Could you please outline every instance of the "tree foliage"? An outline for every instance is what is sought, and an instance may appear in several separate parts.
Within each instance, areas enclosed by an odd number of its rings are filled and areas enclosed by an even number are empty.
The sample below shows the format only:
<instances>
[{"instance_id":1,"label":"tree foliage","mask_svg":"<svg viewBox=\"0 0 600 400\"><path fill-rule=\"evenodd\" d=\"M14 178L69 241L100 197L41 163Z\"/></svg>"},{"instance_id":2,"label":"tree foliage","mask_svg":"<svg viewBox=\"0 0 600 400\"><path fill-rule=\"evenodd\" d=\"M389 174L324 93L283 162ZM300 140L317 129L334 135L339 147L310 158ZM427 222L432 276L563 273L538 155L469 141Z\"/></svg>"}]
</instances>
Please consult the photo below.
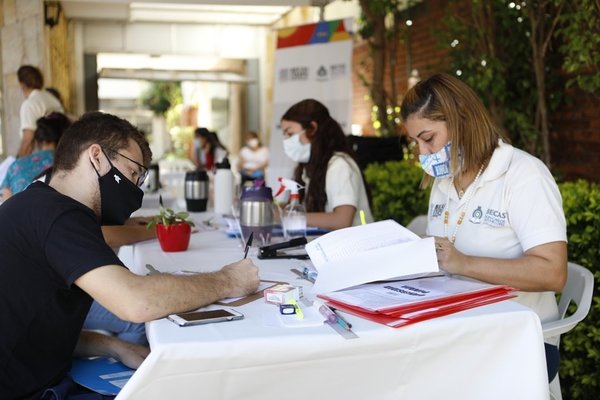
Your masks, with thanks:
<instances>
[{"instance_id":1,"label":"tree foliage","mask_svg":"<svg viewBox=\"0 0 600 400\"><path fill-rule=\"evenodd\" d=\"M565 72L569 75L568 86L576 86L587 92L600 96L600 2L596 0L579 0L566 3L565 8L561 16L560 22L557 28L557 34L561 42L559 50L564 57L562 65Z\"/></svg>"},{"instance_id":2,"label":"tree foliage","mask_svg":"<svg viewBox=\"0 0 600 400\"><path fill-rule=\"evenodd\" d=\"M543 148L538 125L535 117L539 98L537 90L531 46L531 28L523 6L507 0L489 2L475 0L467 8L464 1L458 0L450 3L444 25L438 32L442 45L449 50L449 72L458 76L473 88L483 100L497 123L505 128L509 136L515 145L543 159ZM560 76L546 77L547 101L549 112L556 110L562 99L560 88L562 84ZM554 54L549 54L546 59L546 65L548 69L558 68L559 64Z\"/></svg>"},{"instance_id":3,"label":"tree foliage","mask_svg":"<svg viewBox=\"0 0 600 400\"><path fill-rule=\"evenodd\" d=\"M360 65L369 72L370 77L363 73L359 73L358 77L369 90L371 99L373 104L372 113L373 126L377 134L384 136L396 135L398 131L399 113L399 105L398 85L396 75L399 53L398 49L406 34L406 28L402 14L407 5L407 1L399 0L359 0L361 7L361 15L358 32L361 37L368 41L371 55L370 60L363 60ZM386 72L390 84L386 86ZM414 1L408 0L408 6Z\"/></svg>"}]
</instances>

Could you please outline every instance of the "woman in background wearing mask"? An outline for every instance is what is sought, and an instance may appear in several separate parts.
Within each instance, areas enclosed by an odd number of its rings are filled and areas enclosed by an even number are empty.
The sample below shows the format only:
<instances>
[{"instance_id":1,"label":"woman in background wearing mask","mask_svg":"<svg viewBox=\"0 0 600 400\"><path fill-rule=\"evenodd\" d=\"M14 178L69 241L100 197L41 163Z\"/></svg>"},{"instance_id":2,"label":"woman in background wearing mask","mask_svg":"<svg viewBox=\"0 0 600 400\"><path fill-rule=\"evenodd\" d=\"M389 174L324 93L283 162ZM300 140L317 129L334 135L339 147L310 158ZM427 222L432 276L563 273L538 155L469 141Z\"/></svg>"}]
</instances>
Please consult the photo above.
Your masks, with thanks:
<instances>
[{"instance_id":1,"label":"woman in background wearing mask","mask_svg":"<svg viewBox=\"0 0 600 400\"><path fill-rule=\"evenodd\" d=\"M298 164L295 173L294 180L305 187L303 199L307 212L307 225L329 230L333 230L361 224L359 211L363 210L367 222L373 222L366 189L361 172L353 157L353 153L339 124L331 117L327 108L315 99L306 99L292 106L281 118L281 126L284 136L283 144L286 155Z\"/></svg>"},{"instance_id":2,"label":"woman in background wearing mask","mask_svg":"<svg viewBox=\"0 0 600 400\"><path fill-rule=\"evenodd\" d=\"M200 127L194 131L194 137L192 153L192 160L198 169L212 170L217 163L221 162L223 158L227 156L227 150L220 142L216 133L210 131L206 128Z\"/></svg>"},{"instance_id":3,"label":"woman in background wearing mask","mask_svg":"<svg viewBox=\"0 0 600 400\"><path fill-rule=\"evenodd\" d=\"M256 179L265 179L265 170L268 165L269 157L269 150L261 144L257 132L249 132L247 135L246 145L240 150L239 159L239 165L241 176L241 180L242 186L247 181L252 181Z\"/></svg>"},{"instance_id":4,"label":"woman in background wearing mask","mask_svg":"<svg viewBox=\"0 0 600 400\"><path fill-rule=\"evenodd\" d=\"M421 165L427 174L424 180L425 186L434 178L429 205L427 234L435 237L436 251L440 267L448 272L495 284L509 285L521 291L517 300L537 312L542 322L556 318L558 314L554 292L562 291L567 275L566 224L559 190L547 167L538 159L510 145L499 127L494 124L483 104L472 89L455 77L439 74L418 83L406 95L401 106L401 115L410 138L419 145ZM553 379L558 369L558 351L555 337L546 346L549 380Z\"/></svg>"}]
</instances>

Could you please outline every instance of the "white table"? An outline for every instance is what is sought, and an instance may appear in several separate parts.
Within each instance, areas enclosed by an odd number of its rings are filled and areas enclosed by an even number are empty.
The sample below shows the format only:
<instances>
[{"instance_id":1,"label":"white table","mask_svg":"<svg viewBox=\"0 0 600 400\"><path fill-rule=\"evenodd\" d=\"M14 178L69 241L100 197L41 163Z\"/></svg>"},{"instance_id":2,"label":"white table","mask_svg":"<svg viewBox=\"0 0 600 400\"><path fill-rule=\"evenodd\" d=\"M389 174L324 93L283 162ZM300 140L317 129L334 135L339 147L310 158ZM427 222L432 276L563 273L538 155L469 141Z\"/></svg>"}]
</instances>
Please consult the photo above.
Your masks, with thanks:
<instances>
[{"instance_id":1,"label":"white table","mask_svg":"<svg viewBox=\"0 0 600 400\"><path fill-rule=\"evenodd\" d=\"M152 352L122 390L117 399L248 399L286 399L341 399L477 399L548 399L548 387L540 321L535 313L510 300L397 329L390 328L349 315L344 315L353 325L353 331L359 335L358 339L346 340L328 326L289 328L269 325L272 314L278 312L276 307L258 300L237 308L246 318L240 321L182 328L165 319L147 323L147 332ZM161 271L193 270L200 271L213 270L244 256L240 240L229 238L221 231L204 231L193 235L190 250L182 253L163 253L155 240L132 246L129 256L132 270L146 274L145 264L149 263ZM305 292L310 290L310 283L298 279L288 270L302 262L297 260L258 260L252 257L260 268L261 279L286 281L305 286Z\"/></svg>"}]
</instances>

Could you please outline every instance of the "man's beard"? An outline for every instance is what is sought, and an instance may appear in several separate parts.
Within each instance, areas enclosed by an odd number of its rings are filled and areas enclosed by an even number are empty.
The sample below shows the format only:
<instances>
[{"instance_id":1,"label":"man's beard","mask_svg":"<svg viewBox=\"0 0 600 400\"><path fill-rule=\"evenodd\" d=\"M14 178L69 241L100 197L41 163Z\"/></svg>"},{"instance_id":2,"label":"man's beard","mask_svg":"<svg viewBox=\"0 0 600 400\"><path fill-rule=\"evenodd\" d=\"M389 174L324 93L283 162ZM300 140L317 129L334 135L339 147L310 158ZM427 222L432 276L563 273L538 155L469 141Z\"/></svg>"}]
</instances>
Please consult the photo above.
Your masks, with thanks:
<instances>
[{"instance_id":1,"label":"man's beard","mask_svg":"<svg viewBox=\"0 0 600 400\"><path fill-rule=\"evenodd\" d=\"M92 198L91 203L91 208L94 213L98 218L100 221L101 215L101 198L98 181L97 180L96 184Z\"/></svg>"}]
</instances>

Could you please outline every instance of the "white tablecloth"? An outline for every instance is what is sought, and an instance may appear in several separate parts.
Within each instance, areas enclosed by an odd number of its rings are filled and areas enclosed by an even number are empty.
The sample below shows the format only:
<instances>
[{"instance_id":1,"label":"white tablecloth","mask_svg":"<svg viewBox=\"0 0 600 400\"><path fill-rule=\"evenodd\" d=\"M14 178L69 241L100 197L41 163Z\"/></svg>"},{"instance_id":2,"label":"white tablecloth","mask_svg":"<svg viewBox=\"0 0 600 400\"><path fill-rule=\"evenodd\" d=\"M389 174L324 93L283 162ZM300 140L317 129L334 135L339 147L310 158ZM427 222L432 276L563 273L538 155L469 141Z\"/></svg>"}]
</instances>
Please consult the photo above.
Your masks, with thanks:
<instances>
[{"instance_id":1,"label":"white tablecloth","mask_svg":"<svg viewBox=\"0 0 600 400\"><path fill-rule=\"evenodd\" d=\"M394 329L349 315L344 315L352 324L358 339L346 340L328 326L292 328L270 324L277 307L259 300L236 308L246 316L243 320L231 322L181 328L165 319L147 323L147 332L152 352L116 399L257 399L313 400L390 399L523 399L548 399L548 387L540 322L535 313L511 301L506 301L398 329ZM156 241L145 242L123 250L133 271L146 274L145 264L149 263L161 271L193 270L200 271L213 270L243 257L243 248L239 239L228 238L223 231L203 231L193 235L190 250L180 253L162 253ZM301 264L300 260L255 260L260 269L261 279L293 282L310 292L310 283L299 279L288 270Z\"/></svg>"}]
</instances>

